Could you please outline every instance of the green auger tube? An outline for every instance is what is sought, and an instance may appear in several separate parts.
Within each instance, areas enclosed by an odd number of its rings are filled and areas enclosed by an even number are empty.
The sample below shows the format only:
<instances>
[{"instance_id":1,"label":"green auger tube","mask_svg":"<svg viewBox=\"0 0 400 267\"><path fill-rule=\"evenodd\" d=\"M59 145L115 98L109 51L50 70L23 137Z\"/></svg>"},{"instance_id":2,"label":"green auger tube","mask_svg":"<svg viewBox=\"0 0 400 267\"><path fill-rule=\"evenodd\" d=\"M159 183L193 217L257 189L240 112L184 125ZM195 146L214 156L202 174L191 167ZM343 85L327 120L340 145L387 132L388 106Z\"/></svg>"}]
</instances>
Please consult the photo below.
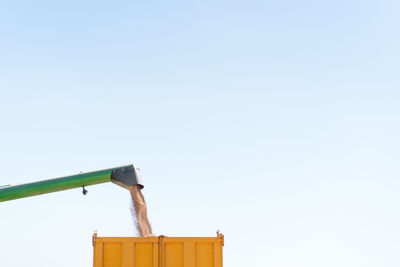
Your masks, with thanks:
<instances>
[{"instance_id":1,"label":"green auger tube","mask_svg":"<svg viewBox=\"0 0 400 267\"><path fill-rule=\"evenodd\" d=\"M87 191L84 187L101 183L112 182L121 186L127 189L131 186L138 184L142 189L143 187L139 171L133 164L119 167L84 173L68 176L35 182L12 186L8 186L0 187L0 202L44 194L76 188L83 187L83 191L84 195Z\"/></svg>"}]
</instances>

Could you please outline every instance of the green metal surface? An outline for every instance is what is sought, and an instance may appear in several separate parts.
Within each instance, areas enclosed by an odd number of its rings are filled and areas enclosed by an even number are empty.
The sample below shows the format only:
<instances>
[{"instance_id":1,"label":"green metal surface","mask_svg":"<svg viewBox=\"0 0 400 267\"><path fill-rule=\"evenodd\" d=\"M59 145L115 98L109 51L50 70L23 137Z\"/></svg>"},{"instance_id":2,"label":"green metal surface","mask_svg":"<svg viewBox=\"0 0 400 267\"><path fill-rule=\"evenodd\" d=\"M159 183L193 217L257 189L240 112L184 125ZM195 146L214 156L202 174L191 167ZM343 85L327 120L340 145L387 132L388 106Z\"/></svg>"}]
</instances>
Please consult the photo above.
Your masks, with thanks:
<instances>
[{"instance_id":1,"label":"green metal surface","mask_svg":"<svg viewBox=\"0 0 400 267\"><path fill-rule=\"evenodd\" d=\"M125 166L97 171L68 176L63 177L24 184L13 186L9 186L0 188L0 202L12 200L22 198L59 191L93 185L112 181L111 180L111 176L112 172L121 169L127 168L131 168L134 166L132 165Z\"/></svg>"}]
</instances>

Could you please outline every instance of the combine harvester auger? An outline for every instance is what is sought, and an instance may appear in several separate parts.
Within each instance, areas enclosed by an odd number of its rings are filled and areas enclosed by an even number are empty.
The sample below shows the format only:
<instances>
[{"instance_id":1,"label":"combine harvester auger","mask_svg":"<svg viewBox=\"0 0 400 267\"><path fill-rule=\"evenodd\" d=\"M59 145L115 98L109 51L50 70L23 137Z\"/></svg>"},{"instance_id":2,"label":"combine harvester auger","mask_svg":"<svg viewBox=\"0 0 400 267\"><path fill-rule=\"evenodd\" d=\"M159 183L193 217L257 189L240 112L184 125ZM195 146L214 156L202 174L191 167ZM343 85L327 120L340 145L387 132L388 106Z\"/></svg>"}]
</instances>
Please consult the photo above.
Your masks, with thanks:
<instances>
[{"instance_id":1,"label":"combine harvester auger","mask_svg":"<svg viewBox=\"0 0 400 267\"><path fill-rule=\"evenodd\" d=\"M129 190L128 188L137 184L142 190L143 186L140 174L137 168L133 164L119 167L84 173L45 180L12 186L10 185L0 187L0 202L50 193L54 192L83 187L83 194L87 194L86 186L109 182L114 183Z\"/></svg>"}]
</instances>

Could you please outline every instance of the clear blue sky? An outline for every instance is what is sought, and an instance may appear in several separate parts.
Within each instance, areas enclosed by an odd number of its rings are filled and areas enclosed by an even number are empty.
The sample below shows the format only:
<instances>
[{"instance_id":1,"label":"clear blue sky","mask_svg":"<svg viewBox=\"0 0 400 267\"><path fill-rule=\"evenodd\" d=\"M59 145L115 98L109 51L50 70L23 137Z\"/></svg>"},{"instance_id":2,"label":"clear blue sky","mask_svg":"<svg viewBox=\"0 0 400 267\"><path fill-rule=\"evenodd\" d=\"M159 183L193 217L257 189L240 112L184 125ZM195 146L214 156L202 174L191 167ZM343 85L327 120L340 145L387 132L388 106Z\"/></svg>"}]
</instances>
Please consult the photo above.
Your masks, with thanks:
<instances>
[{"instance_id":1,"label":"clear blue sky","mask_svg":"<svg viewBox=\"0 0 400 267\"><path fill-rule=\"evenodd\" d=\"M205 1L0 1L0 144L1 184L14 184L133 163L141 167L150 217L155 233L172 236L214 236L218 228L226 235L225 266L318 267L388 267L400 265L400 182L399 178L400 140L400 79L400 6L398 1ZM91 235L96 228L102 236L135 236L129 209L130 202L128 192L112 184L88 187L89 195L83 198L80 189L13 201L0 204L0 266L21 267L36 266L87 267L92 265Z\"/></svg>"}]
</instances>

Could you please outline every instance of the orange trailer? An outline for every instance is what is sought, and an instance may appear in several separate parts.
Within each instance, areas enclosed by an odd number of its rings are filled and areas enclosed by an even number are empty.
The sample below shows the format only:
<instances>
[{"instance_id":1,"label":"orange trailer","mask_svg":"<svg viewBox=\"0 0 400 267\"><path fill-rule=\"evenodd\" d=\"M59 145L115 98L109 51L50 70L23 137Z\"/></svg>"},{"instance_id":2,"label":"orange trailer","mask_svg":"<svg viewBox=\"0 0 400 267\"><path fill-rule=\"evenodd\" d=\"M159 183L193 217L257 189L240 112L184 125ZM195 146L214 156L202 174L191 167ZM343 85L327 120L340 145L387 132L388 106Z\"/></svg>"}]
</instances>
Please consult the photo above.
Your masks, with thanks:
<instances>
[{"instance_id":1,"label":"orange trailer","mask_svg":"<svg viewBox=\"0 0 400 267\"><path fill-rule=\"evenodd\" d=\"M222 257L223 252L222 248L224 244L224 236L217 232L217 237L168 237L164 236L152 237L98 237L96 232L93 236L94 255L93 264L94 267L223 267L223 262Z\"/></svg>"}]
</instances>

